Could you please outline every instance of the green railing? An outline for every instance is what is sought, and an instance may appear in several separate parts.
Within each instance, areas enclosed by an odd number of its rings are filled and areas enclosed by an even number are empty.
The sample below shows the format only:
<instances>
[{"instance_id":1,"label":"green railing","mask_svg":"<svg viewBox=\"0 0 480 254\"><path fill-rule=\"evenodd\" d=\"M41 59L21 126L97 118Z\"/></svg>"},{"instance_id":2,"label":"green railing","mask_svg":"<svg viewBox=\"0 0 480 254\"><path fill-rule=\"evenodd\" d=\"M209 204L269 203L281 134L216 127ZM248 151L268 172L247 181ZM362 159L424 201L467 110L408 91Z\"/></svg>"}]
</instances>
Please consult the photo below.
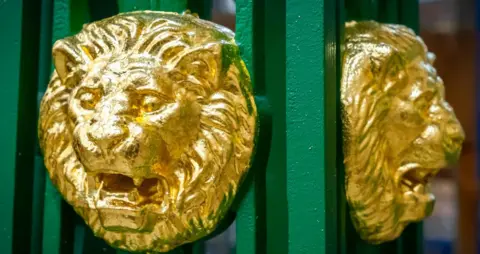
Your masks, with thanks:
<instances>
[{"instance_id":1,"label":"green railing","mask_svg":"<svg viewBox=\"0 0 480 254\"><path fill-rule=\"evenodd\" d=\"M224 228L235 218L237 227L236 236L236 254L280 254L284 253L357 254L423 254L421 225L411 225L397 241L377 246L369 245L359 239L350 222L343 190L343 170L339 108L340 49L344 20L373 19L385 22L403 23L418 31L418 4L415 0L281 0L236 0L236 37L253 80L261 121L261 132L253 167L230 214L223 224ZM3 253L123 253L109 247L100 239L95 237L76 214L62 199L47 177L36 136L38 103L47 85L52 68L51 59L51 48L54 41L79 31L83 24L122 12L145 9L181 12L188 9L206 19L210 18L211 1L204 0L17 0L13 1L0 1L0 55L0 79L3 83L0 95L0 159L4 168L0 171L0 248ZM204 253L204 240L180 248L172 253Z\"/></svg>"}]
</instances>

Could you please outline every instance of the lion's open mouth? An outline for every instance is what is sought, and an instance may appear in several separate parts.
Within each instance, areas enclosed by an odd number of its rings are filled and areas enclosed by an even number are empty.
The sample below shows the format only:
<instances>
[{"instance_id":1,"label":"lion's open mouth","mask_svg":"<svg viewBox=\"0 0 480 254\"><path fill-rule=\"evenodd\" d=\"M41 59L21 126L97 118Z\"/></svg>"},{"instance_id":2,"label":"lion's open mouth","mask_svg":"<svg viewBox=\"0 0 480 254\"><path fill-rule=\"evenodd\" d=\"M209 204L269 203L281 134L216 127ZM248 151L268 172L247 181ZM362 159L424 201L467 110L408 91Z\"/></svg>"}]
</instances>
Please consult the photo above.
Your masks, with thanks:
<instances>
[{"instance_id":1,"label":"lion's open mouth","mask_svg":"<svg viewBox=\"0 0 480 254\"><path fill-rule=\"evenodd\" d=\"M414 169L416 170L411 170L405 173L402 178L401 183L402 185L407 187L411 190L419 194L425 194L426 192L426 187L429 181L429 180L432 176L432 174L427 171L420 171L419 173L418 169Z\"/></svg>"},{"instance_id":2,"label":"lion's open mouth","mask_svg":"<svg viewBox=\"0 0 480 254\"><path fill-rule=\"evenodd\" d=\"M115 206L135 208L150 204L161 204L164 199L165 180L158 178L132 178L126 175L118 174L99 173L99 174L88 176L88 184L90 190L94 190L97 195L97 204L102 203L109 206Z\"/></svg>"},{"instance_id":3,"label":"lion's open mouth","mask_svg":"<svg viewBox=\"0 0 480 254\"><path fill-rule=\"evenodd\" d=\"M403 167L399 170L400 174L397 179L398 184L404 192L409 192L414 193L421 196L430 195L430 191L429 182L432 177L435 176L439 169L430 169L419 167L417 165L411 164Z\"/></svg>"}]
</instances>

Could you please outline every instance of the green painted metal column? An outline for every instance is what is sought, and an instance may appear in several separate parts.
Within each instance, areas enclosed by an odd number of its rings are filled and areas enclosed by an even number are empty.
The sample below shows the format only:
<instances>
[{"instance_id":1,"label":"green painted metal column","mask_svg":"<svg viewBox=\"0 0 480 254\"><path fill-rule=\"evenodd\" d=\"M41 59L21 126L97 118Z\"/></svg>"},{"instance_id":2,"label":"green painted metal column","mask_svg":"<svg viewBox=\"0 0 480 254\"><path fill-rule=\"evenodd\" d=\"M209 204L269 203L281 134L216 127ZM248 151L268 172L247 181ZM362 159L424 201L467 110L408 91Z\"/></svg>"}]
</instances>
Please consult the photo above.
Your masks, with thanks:
<instances>
[{"instance_id":1,"label":"green painted metal column","mask_svg":"<svg viewBox=\"0 0 480 254\"><path fill-rule=\"evenodd\" d=\"M2 181L0 189L1 194L0 203L1 232L0 249L6 253L26 253L30 252L33 213L32 209L33 189L33 176L35 160L36 99L37 95L36 91L38 74L37 64L38 60L38 47L40 31L40 10L41 2L28 0L22 1L4 1L0 3L0 20L2 24L0 31L2 38L0 42L0 52L2 56L0 67L1 79L4 83L0 95L0 114L2 118L2 126L0 133L0 156L3 167L0 174Z\"/></svg>"},{"instance_id":2,"label":"green painted metal column","mask_svg":"<svg viewBox=\"0 0 480 254\"><path fill-rule=\"evenodd\" d=\"M118 0L118 4L119 6L120 12L140 10L160 10L165 11L182 12L186 10L187 6L187 0Z\"/></svg>"},{"instance_id":3,"label":"green painted metal column","mask_svg":"<svg viewBox=\"0 0 480 254\"><path fill-rule=\"evenodd\" d=\"M61 253L62 237L62 203L63 201L61 196L57 190L52 184L47 172L44 173L48 175L45 178L46 185L45 190L44 205L43 238L43 253L54 254ZM70 35L70 0L54 0L53 11L53 18L52 45L56 40ZM53 72L53 66L51 70Z\"/></svg>"},{"instance_id":4,"label":"green painted metal column","mask_svg":"<svg viewBox=\"0 0 480 254\"><path fill-rule=\"evenodd\" d=\"M237 213L236 224L236 245L237 243L236 253L240 254L257 253L256 251L258 242L257 241L258 223L261 223L257 219L256 194L256 184L258 180L255 176L255 172L250 171L249 176L242 187L245 191L245 185L248 184L250 185L247 193L242 197L243 199ZM249 72L254 87L258 85L255 78L255 72L253 64L254 26L253 14L255 2L250 0L236 0L237 7L236 20L236 29L235 38L238 43L240 43L240 52Z\"/></svg>"},{"instance_id":5,"label":"green painted metal column","mask_svg":"<svg viewBox=\"0 0 480 254\"><path fill-rule=\"evenodd\" d=\"M0 247L4 253L12 253L12 245L14 229L13 224L15 177L17 138L18 100L19 96L21 53L22 37L23 1L15 1L1 2L0 7L0 20L2 24L0 27L0 33L3 37L0 41L0 53L2 56L2 61L0 61L0 77L3 83L0 95L0 114L2 117L2 125L0 129L0 159L2 162L2 168L0 175L2 182L0 186L0 217L2 230L0 230Z\"/></svg>"},{"instance_id":6,"label":"green painted metal column","mask_svg":"<svg viewBox=\"0 0 480 254\"><path fill-rule=\"evenodd\" d=\"M286 19L286 83L287 183L288 219L288 253L315 253L324 254L337 253L336 218L336 195L337 131L336 121L338 100L337 91L337 65L336 60L338 51L336 26L337 12L337 2L332 0L307 0L301 1L287 0Z\"/></svg>"},{"instance_id":7,"label":"green painted metal column","mask_svg":"<svg viewBox=\"0 0 480 254\"><path fill-rule=\"evenodd\" d=\"M263 19L262 32L254 33L261 35L262 41L258 42L264 51L254 54L260 58L264 58L263 69L260 65L260 70L263 70L265 83L266 95L271 106L272 118L271 141L268 157L266 156L268 164L266 168L265 185L266 190L265 197L265 203L266 209L265 213L266 233L266 253L271 254L288 254L288 223L287 182L286 133L286 24L286 0L266 0L260 10L265 12L255 14Z\"/></svg>"},{"instance_id":8,"label":"green painted metal column","mask_svg":"<svg viewBox=\"0 0 480 254\"><path fill-rule=\"evenodd\" d=\"M33 180L32 221L32 228L30 252L31 254L42 253L43 231L43 226L44 206L46 169L44 165L43 157L40 150L37 137L35 140L35 163L33 175ZM51 73L51 54L53 10L53 0L41 0L41 14L39 45L38 78L37 103L35 112L36 114L36 120L38 117L40 102L46 89ZM38 132L34 131L35 135Z\"/></svg>"}]
</instances>

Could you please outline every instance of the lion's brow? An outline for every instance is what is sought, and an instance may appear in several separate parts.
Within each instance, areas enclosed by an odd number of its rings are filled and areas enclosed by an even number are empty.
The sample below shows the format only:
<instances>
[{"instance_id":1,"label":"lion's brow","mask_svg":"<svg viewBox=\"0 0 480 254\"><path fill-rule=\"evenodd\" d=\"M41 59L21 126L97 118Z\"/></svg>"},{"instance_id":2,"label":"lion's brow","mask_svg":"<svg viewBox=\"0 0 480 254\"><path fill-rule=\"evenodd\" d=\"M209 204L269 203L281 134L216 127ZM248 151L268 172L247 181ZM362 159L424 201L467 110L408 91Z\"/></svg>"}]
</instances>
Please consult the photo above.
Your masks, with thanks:
<instances>
[{"instance_id":1,"label":"lion's brow","mask_svg":"<svg viewBox=\"0 0 480 254\"><path fill-rule=\"evenodd\" d=\"M136 58L130 58L126 69L127 71L142 70L149 69L153 68L155 64L154 60L147 60L144 58L134 57Z\"/></svg>"}]
</instances>

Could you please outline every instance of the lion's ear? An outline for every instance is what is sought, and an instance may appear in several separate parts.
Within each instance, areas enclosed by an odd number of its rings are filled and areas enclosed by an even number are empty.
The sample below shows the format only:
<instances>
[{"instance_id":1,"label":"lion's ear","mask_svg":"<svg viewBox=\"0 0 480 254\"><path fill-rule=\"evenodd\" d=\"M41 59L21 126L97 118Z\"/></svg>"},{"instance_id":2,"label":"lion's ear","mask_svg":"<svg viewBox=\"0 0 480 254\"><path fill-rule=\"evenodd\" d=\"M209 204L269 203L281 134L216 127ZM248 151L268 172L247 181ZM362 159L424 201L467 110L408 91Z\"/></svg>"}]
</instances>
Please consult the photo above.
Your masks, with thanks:
<instances>
[{"instance_id":1,"label":"lion's ear","mask_svg":"<svg viewBox=\"0 0 480 254\"><path fill-rule=\"evenodd\" d=\"M86 60L78 48L73 45L68 39L63 39L65 40L60 40L55 43L53 47L52 53L55 69L63 83L70 76L74 74L74 73L78 68L76 67L86 64Z\"/></svg>"}]
</instances>

